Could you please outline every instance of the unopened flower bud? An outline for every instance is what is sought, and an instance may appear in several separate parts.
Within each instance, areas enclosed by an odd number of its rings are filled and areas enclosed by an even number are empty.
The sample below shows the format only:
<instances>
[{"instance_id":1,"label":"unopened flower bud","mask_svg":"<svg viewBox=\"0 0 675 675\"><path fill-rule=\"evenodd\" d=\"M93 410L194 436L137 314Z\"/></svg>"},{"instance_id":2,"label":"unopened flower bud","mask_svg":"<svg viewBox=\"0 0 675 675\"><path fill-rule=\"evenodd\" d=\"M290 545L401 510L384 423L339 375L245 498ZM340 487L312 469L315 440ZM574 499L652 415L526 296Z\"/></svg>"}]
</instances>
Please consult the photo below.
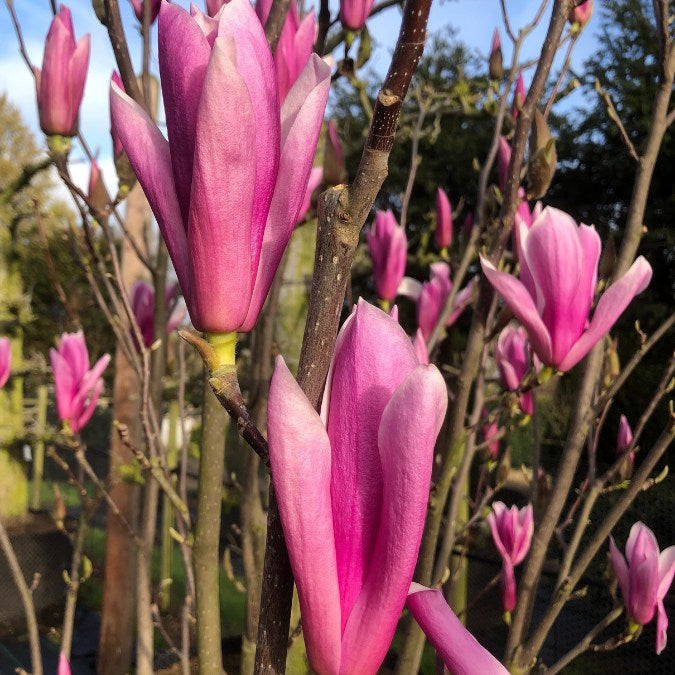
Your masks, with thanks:
<instances>
[{"instance_id":1,"label":"unopened flower bud","mask_svg":"<svg viewBox=\"0 0 675 675\"><path fill-rule=\"evenodd\" d=\"M500 36L497 28L495 28L492 41L489 59L489 76L491 80L501 80L503 73L503 60Z\"/></svg>"},{"instance_id":2,"label":"unopened flower bud","mask_svg":"<svg viewBox=\"0 0 675 675\"><path fill-rule=\"evenodd\" d=\"M556 168L557 158L555 143L543 114L536 108L529 140L529 156L527 173L528 187L528 199L534 199L542 197L550 186Z\"/></svg>"}]
</instances>

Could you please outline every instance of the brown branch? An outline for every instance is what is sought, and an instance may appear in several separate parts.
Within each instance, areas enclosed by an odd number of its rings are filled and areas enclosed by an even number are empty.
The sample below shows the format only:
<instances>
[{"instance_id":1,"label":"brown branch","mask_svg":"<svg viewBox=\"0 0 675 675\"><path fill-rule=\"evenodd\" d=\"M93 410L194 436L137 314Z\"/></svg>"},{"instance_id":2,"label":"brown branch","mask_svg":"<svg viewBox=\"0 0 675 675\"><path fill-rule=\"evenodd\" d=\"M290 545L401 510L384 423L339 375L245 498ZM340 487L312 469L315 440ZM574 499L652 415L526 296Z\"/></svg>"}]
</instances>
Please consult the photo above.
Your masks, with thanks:
<instances>
[{"instance_id":1,"label":"brown branch","mask_svg":"<svg viewBox=\"0 0 675 675\"><path fill-rule=\"evenodd\" d=\"M286 17L290 8L291 0L273 0L271 8L265 24L265 35L270 46L272 53L275 52L279 38L281 34Z\"/></svg>"},{"instance_id":2,"label":"brown branch","mask_svg":"<svg viewBox=\"0 0 675 675\"><path fill-rule=\"evenodd\" d=\"M9 537L1 518L0 520L0 546L7 560L11 575L20 595L26 617L29 639L32 671L33 675L42 675L43 670L39 635L34 603L31 591L27 584Z\"/></svg>"},{"instance_id":3,"label":"brown branch","mask_svg":"<svg viewBox=\"0 0 675 675\"><path fill-rule=\"evenodd\" d=\"M640 162L640 158L621 119L607 90L601 87L599 80L596 77L595 89L598 96L604 105L610 119L615 123L621 139L625 146L631 158L636 162Z\"/></svg>"},{"instance_id":4,"label":"brown branch","mask_svg":"<svg viewBox=\"0 0 675 675\"><path fill-rule=\"evenodd\" d=\"M106 26L118 69L127 94L148 111L149 102L145 101L143 94L138 84L129 52L117 0L103 0L106 17Z\"/></svg>"}]
</instances>

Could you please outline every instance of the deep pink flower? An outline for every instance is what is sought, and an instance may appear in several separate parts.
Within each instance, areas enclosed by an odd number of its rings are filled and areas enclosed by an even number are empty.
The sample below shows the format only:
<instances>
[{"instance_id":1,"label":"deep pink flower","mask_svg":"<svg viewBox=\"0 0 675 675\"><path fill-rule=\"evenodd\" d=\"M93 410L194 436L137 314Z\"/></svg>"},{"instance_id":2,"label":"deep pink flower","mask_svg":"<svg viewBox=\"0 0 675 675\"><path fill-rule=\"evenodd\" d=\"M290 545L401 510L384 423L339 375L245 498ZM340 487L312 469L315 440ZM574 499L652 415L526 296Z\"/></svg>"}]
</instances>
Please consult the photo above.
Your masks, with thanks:
<instances>
[{"instance_id":1,"label":"deep pink flower","mask_svg":"<svg viewBox=\"0 0 675 675\"><path fill-rule=\"evenodd\" d=\"M523 77L521 72L518 77L514 94L512 109L512 115L514 120L518 118L519 111L524 103L526 96L526 92Z\"/></svg>"},{"instance_id":2,"label":"deep pink flower","mask_svg":"<svg viewBox=\"0 0 675 675\"><path fill-rule=\"evenodd\" d=\"M671 546L660 552L657 540L650 528L638 521L632 526L626 545L626 559L619 551L612 537L610 537L610 556L613 569L618 581L629 618L638 624L644 625L650 622L656 612L657 621L656 653L660 654L666 646L668 619L663 602L675 575L675 546Z\"/></svg>"},{"instance_id":3,"label":"deep pink flower","mask_svg":"<svg viewBox=\"0 0 675 675\"><path fill-rule=\"evenodd\" d=\"M297 224L303 222L309 210L313 193L319 187L323 181L323 167L313 167L310 172L309 178L303 199L297 218Z\"/></svg>"},{"instance_id":4,"label":"deep pink flower","mask_svg":"<svg viewBox=\"0 0 675 675\"><path fill-rule=\"evenodd\" d=\"M410 586L406 604L416 620L449 671L454 675L508 675L508 672L496 658L482 646L466 628L448 605L441 591L428 588L413 582Z\"/></svg>"},{"instance_id":5,"label":"deep pink flower","mask_svg":"<svg viewBox=\"0 0 675 675\"><path fill-rule=\"evenodd\" d=\"M269 395L268 424L271 471L293 572L297 585L308 657L312 668L323 675L375 674L387 652L413 575L425 519L435 441L447 407L447 391L437 367L419 364L412 343L395 319L361 300L339 334L325 389L320 417L290 374L282 358L278 357Z\"/></svg>"},{"instance_id":6,"label":"deep pink flower","mask_svg":"<svg viewBox=\"0 0 675 675\"><path fill-rule=\"evenodd\" d=\"M449 248L452 245L453 233L452 208L447 195L443 189L439 187L436 194L436 219L435 240L437 245L441 250Z\"/></svg>"},{"instance_id":7,"label":"deep pink flower","mask_svg":"<svg viewBox=\"0 0 675 675\"><path fill-rule=\"evenodd\" d=\"M373 271L378 297L384 300L391 301L396 297L397 291L405 271L407 250L407 241L405 230L399 226L391 210L383 211L378 210L371 228L366 233L366 238L373 264Z\"/></svg>"},{"instance_id":8,"label":"deep pink flower","mask_svg":"<svg viewBox=\"0 0 675 675\"><path fill-rule=\"evenodd\" d=\"M450 266L444 262L437 262L430 265L430 280L422 283L408 277L404 278L399 288L399 294L409 297L417 302L417 321L425 340L429 340L439 316L452 289L453 284L450 278ZM474 279L465 288L458 292L454 299L453 310L446 323L448 327L454 324L466 307L470 304L473 292Z\"/></svg>"},{"instance_id":9,"label":"deep pink flower","mask_svg":"<svg viewBox=\"0 0 675 675\"><path fill-rule=\"evenodd\" d=\"M154 325L154 287L143 280L137 280L133 285L130 292L132 309L142 335L145 347L149 348L155 342ZM167 323L167 333L173 331L185 319L185 309L181 306L173 306L179 294L177 284L173 283L167 286L165 295L167 308L172 310Z\"/></svg>"},{"instance_id":10,"label":"deep pink flower","mask_svg":"<svg viewBox=\"0 0 675 675\"><path fill-rule=\"evenodd\" d=\"M500 136L499 141L497 161L497 166L499 186L502 191L504 191L508 173L508 169L512 153L510 145L504 136Z\"/></svg>"},{"instance_id":11,"label":"deep pink flower","mask_svg":"<svg viewBox=\"0 0 675 675\"><path fill-rule=\"evenodd\" d=\"M95 159L91 159L90 172L88 187L88 191L87 195L90 201L93 199L95 191L96 186L101 177L100 169Z\"/></svg>"},{"instance_id":12,"label":"deep pink flower","mask_svg":"<svg viewBox=\"0 0 675 675\"><path fill-rule=\"evenodd\" d=\"M205 0L206 9L209 16L211 17L215 17L220 9L230 1L228 0Z\"/></svg>"},{"instance_id":13,"label":"deep pink flower","mask_svg":"<svg viewBox=\"0 0 675 675\"><path fill-rule=\"evenodd\" d=\"M159 17L159 60L169 139L168 143L150 117L115 85L110 88L113 123L154 212L168 248L193 323L198 330L221 333L250 330L255 323L297 219L305 193L316 148L329 87L330 69L319 57L313 54L283 104L279 104L274 63L262 26L248 0L231 0L214 20L192 7L192 17L179 6L163 1Z\"/></svg>"},{"instance_id":14,"label":"deep pink flower","mask_svg":"<svg viewBox=\"0 0 675 675\"><path fill-rule=\"evenodd\" d=\"M486 276L527 330L533 348L542 362L564 372L575 366L610 329L634 297L646 288L652 276L651 266L641 255L623 276L608 288L599 299L590 323L588 319L596 288L598 263L601 251L600 239L593 226L577 225L569 215L557 209L546 207L529 230L520 223L520 280L509 274L496 270L490 262L481 257L481 265Z\"/></svg>"},{"instance_id":15,"label":"deep pink flower","mask_svg":"<svg viewBox=\"0 0 675 675\"><path fill-rule=\"evenodd\" d=\"M520 201L514 217L514 225L512 230L514 254L515 258L519 260L520 240L520 234L521 222L529 230L534 222L539 216L543 209L542 203L540 201L536 203L534 208L531 210L528 202L525 198L525 191L519 187L518 194Z\"/></svg>"},{"instance_id":16,"label":"deep pink flower","mask_svg":"<svg viewBox=\"0 0 675 675\"><path fill-rule=\"evenodd\" d=\"M283 26L275 52L274 56L280 100L284 101L288 93L308 61L312 51L317 28L313 7L301 20L299 14L296 0L291 0L290 8ZM255 8L263 27L270 13L273 0L257 0Z\"/></svg>"},{"instance_id":17,"label":"deep pink flower","mask_svg":"<svg viewBox=\"0 0 675 675\"><path fill-rule=\"evenodd\" d=\"M0 337L0 389L4 387L11 373L11 342L9 338L5 337Z\"/></svg>"},{"instance_id":18,"label":"deep pink flower","mask_svg":"<svg viewBox=\"0 0 675 675\"><path fill-rule=\"evenodd\" d=\"M340 0L340 19L344 28L354 31L360 30L365 24L374 4L374 0Z\"/></svg>"},{"instance_id":19,"label":"deep pink flower","mask_svg":"<svg viewBox=\"0 0 675 675\"><path fill-rule=\"evenodd\" d=\"M64 5L60 5L59 13L54 16L46 38L42 70L35 68L36 84L39 116L41 129L47 135L73 136L77 132L78 116L86 79L90 49L90 34L85 35L76 43L70 10Z\"/></svg>"},{"instance_id":20,"label":"deep pink flower","mask_svg":"<svg viewBox=\"0 0 675 675\"><path fill-rule=\"evenodd\" d=\"M145 0L129 0L133 6L134 12L139 22L143 22L144 8ZM157 18L160 10L162 0L150 0L150 24L153 24Z\"/></svg>"},{"instance_id":21,"label":"deep pink flower","mask_svg":"<svg viewBox=\"0 0 675 675\"><path fill-rule=\"evenodd\" d=\"M487 519L490 527L494 543L503 560L502 577L502 599L504 610L510 612L515 608L516 600L516 586L514 569L526 556L529 550L534 528L533 509L531 503L519 510L515 505L508 509L504 503L498 501L493 503L492 510Z\"/></svg>"},{"instance_id":22,"label":"deep pink flower","mask_svg":"<svg viewBox=\"0 0 675 675\"><path fill-rule=\"evenodd\" d=\"M67 422L72 432L78 434L92 416L103 387L101 376L110 359L109 353L102 356L90 370L88 352L84 336L81 330L75 333L63 333L55 349L50 349L50 360L55 382L57 413L62 422Z\"/></svg>"},{"instance_id":23,"label":"deep pink flower","mask_svg":"<svg viewBox=\"0 0 675 675\"><path fill-rule=\"evenodd\" d=\"M525 330L521 327L516 327L512 325L507 325L500 334L495 349L495 359L499 370L502 383L505 388L511 391L517 390L531 365L529 342ZM522 394L519 399L520 408L524 413L531 415L533 411L533 404L532 393L528 391Z\"/></svg>"},{"instance_id":24,"label":"deep pink flower","mask_svg":"<svg viewBox=\"0 0 675 675\"><path fill-rule=\"evenodd\" d=\"M570 23L578 23L582 28L587 24L591 17L593 10L593 0L586 0L570 10L569 19Z\"/></svg>"}]
</instances>

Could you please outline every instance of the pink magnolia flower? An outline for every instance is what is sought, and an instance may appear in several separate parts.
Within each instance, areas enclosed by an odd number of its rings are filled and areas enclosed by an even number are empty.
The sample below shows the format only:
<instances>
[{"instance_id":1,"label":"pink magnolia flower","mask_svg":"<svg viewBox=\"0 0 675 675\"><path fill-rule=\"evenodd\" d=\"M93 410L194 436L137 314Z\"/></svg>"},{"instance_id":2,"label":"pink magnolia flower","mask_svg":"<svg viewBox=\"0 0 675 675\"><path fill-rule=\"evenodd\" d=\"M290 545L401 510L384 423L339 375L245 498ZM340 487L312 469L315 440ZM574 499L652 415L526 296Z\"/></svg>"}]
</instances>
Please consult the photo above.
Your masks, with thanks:
<instances>
[{"instance_id":1,"label":"pink magnolia flower","mask_svg":"<svg viewBox=\"0 0 675 675\"><path fill-rule=\"evenodd\" d=\"M131 289L131 306L143 338L144 345L148 348L155 342L154 325L154 288L148 283L142 280L136 280ZM165 295L166 307L172 310L168 318L166 330L168 334L183 322L185 316L185 309L180 306L173 306L180 291L175 283L167 286Z\"/></svg>"},{"instance_id":2,"label":"pink magnolia flower","mask_svg":"<svg viewBox=\"0 0 675 675\"><path fill-rule=\"evenodd\" d=\"M430 280L421 284L417 281L408 277L404 278L399 288L399 294L409 297L417 302L417 321L425 340L429 339L453 286L450 276L450 266L444 262L437 262L430 265ZM453 310L446 323L446 327L454 324L466 307L470 304L473 292L474 279L465 288L458 292L454 299Z\"/></svg>"},{"instance_id":3,"label":"pink magnolia flower","mask_svg":"<svg viewBox=\"0 0 675 675\"><path fill-rule=\"evenodd\" d=\"M319 187L323 181L323 176L324 172L322 167L313 167L310 172L308 183L306 188L301 207L297 216L297 224L303 222L309 210L313 193Z\"/></svg>"},{"instance_id":4,"label":"pink magnolia flower","mask_svg":"<svg viewBox=\"0 0 675 675\"><path fill-rule=\"evenodd\" d=\"M312 51L317 28L313 8L301 19L299 14L296 0L291 0L290 8L283 26L274 55L280 99L282 103L308 61ZM263 26L268 18L272 5L273 0L256 0L256 11Z\"/></svg>"},{"instance_id":5,"label":"pink magnolia flower","mask_svg":"<svg viewBox=\"0 0 675 675\"><path fill-rule=\"evenodd\" d=\"M168 143L150 117L115 85L110 86L113 123L154 212L168 248L193 323L198 330L221 333L250 330L255 323L297 219L308 181L329 89L330 70L318 56L312 55L283 104L279 104L274 63L262 26L248 0L232 0L221 9L216 19L206 16L192 5L190 16L179 6L163 1L159 17L159 60L169 139Z\"/></svg>"},{"instance_id":6,"label":"pink magnolia flower","mask_svg":"<svg viewBox=\"0 0 675 675\"><path fill-rule=\"evenodd\" d=\"M344 28L354 31L360 30L365 24L374 4L374 0L340 0L340 19Z\"/></svg>"},{"instance_id":7,"label":"pink magnolia flower","mask_svg":"<svg viewBox=\"0 0 675 675\"><path fill-rule=\"evenodd\" d=\"M502 575L502 599L504 610L509 613L515 608L516 600L516 587L514 567L524 560L529 550L534 528L533 509L531 503L519 510L515 505L508 509L504 503L498 501L493 503L491 512L487 519L490 527L494 543L503 560Z\"/></svg>"},{"instance_id":8,"label":"pink magnolia flower","mask_svg":"<svg viewBox=\"0 0 675 675\"><path fill-rule=\"evenodd\" d=\"M498 178L500 189L504 192L508 173L508 169L512 153L510 145L504 136L500 136L498 149L497 164Z\"/></svg>"},{"instance_id":9,"label":"pink magnolia flower","mask_svg":"<svg viewBox=\"0 0 675 675\"><path fill-rule=\"evenodd\" d=\"M35 68L38 107L41 130L48 135L74 136L77 130L79 109L83 95L89 60L90 46L90 34L85 35L76 43L70 10L64 5L60 5L59 12L54 17L46 38L42 70Z\"/></svg>"},{"instance_id":10,"label":"pink magnolia flower","mask_svg":"<svg viewBox=\"0 0 675 675\"><path fill-rule=\"evenodd\" d=\"M0 389L4 387L11 373L11 342L9 338L5 337L0 337Z\"/></svg>"},{"instance_id":11,"label":"pink magnolia flower","mask_svg":"<svg viewBox=\"0 0 675 675\"><path fill-rule=\"evenodd\" d=\"M101 376L111 357L107 353L99 359L90 370L89 357L84 335L81 330L75 333L63 333L55 349L50 349L50 360L55 382L57 413L62 422L67 422L74 434L79 433L92 416L103 387Z\"/></svg>"},{"instance_id":12,"label":"pink magnolia flower","mask_svg":"<svg viewBox=\"0 0 675 675\"><path fill-rule=\"evenodd\" d=\"M297 585L308 657L312 668L323 675L375 674L387 653L413 575L425 519L435 441L447 407L447 391L437 367L419 364L410 340L396 320L361 299L339 334L325 389L320 417L290 374L282 358L278 357L269 395L268 422L271 471L293 573Z\"/></svg>"},{"instance_id":13,"label":"pink magnolia flower","mask_svg":"<svg viewBox=\"0 0 675 675\"><path fill-rule=\"evenodd\" d=\"M405 271L407 250L407 241L405 230L399 226L391 210L383 211L378 210L370 230L366 232L366 238L373 264L373 271L378 297L389 302L395 298Z\"/></svg>"},{"instance_id":14,"label":"pink magnolia flower","mask_svg":"<svg viewBox=\"0 0 675 675\"><path fill-rule=\"evenodd\" d=\"M505 388L511 391L517 390L526 374L531 367L530 348L525 330L521 327L516 327L508 324L502 331L499 336L495 350L495 359L499 370L502 383ZM522 394L519 399L519 404L522 411L530 416L533 412L533 404L532 393L528 391Z\"/></svg>"},{"instance_id":15,"label":"pink magnolia flower","mask_svg":"<svg viewBox=\"0 0 675 675\"><path fill-rule=\"evenodd\" d=\"M660 552L657 540L650 528L638 521L631 528L625 549L626 559L619 551L612 536L609 544L612 567L617 578L626 609L630 619L641 626L649 623L657 613L656 653L660 654L666 646L668 619L663 602L675 575L675 546L671 546Z\"/></svg>"},{"instance_id":16,"label":"pink magnolia flower","mask_svg":"<svg viewBox=\"0 0 675 675\"><path fill-rule=\"evenodd\" d=\"M436 650L446 667L454 675L508 675L508 672L500 662L478 642L457 617L447 603L441 591L436 589L431 589L413 582L410 586L406 604L420 627Z\"/></svg>"},{"instance_id":17,"label":"pink magnolia flower","mask_svg":"<svg viewBox=\"0 0 675 675\"><path fill-rule=\"evenodd\" d=\"M523 77L521 72L518 77L514 94L512 109L512 115L514 120L518 118L519 111L524 103L526 96L526 92Z\"/></svg>"},{"instance_id":18,"label":"pink magnolia flower","mask_svg":"<svg viewBox=\"0 0 675 675\"><path fill-rule=\"evenodd\" d=\"M575 366L610 329L634 297L646 288L652 276L651 266L641 255L626 273L602 294L589 324L588 318L596 287L598 263L601 251L600 239L593 226L577 225L569 215L557 209L546 207L529 230L520 223L520 281L511 275L499 271L487 260L481 257L481 265L488 280L501 295L528 333L533 349L542 362L564 372Z\"/></svg>"},{"instance_id":19,"label":"pink magnolia flower","mask_svg":"<svg viewBox=\"0 0 675 675\"><path fill-rule=\"evenodd\" d=\"M452 208L447 195L443 189L439 187L436 194L436 219L435 240L437 245L441 250L449 248L452 245L453 233Z\"/></svg>"},{"instance_id":20,"label":"pink magnolia flower","mask_svg":"<svg viewBox=\"0 0 675 675\"><path fill-rule=\"evenodd\" d=\"M570 10L569 17L570 23L577 23L582 28L587 24L591 17L593 10L593 0L586 0Z\"/></svg>"},{"instance_id":21,"label":"pink magnolia flower","mask_svg":"<svg viewBox=\"0 0 675 675\"><path fill-rule=\"evenodd\" d=\"M145 0L129 0L133 6L134 12L139 22L143 22ZM150 0L150 24L154 23L159 13L162 0Z\"/></svg>"}]
</instances>

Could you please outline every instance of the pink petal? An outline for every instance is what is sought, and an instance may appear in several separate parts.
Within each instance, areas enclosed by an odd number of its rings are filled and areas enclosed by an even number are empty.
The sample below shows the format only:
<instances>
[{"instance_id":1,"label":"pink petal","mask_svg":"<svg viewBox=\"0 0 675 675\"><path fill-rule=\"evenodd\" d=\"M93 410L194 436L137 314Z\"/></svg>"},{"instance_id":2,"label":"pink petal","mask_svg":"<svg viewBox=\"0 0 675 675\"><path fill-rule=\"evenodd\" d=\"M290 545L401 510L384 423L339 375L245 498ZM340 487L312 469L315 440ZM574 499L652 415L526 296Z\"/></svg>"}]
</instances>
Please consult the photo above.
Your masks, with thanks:
<instances>
[{"instance_id":1,"label":"pink petal","mask_svg":"<svg viewBox=\"0 0 675 675\"><path fill-rule=\"evenodd\" d=\"M311 203L311 199L314 192L323 181L323 167L313 167L310 172L308 182L300 209L296 219L297 224L301 223L309 210Z\"/></svg>"},{"instance_id":2,"label":"pink petal","mask_svg":"<svg viewBox=\"0 0 675 675\"><path fill-rule=\"evenodd\" d=\"M476 282L475 276L467 285L464 289L462 289L457 293L453 302L453 309L446 322L446 326L452 326L463 312L471 303Z\"/></svg>"},{"instance_id":3,"label":"pink petal","mask_svg":"<svg viewBox=\"0 0 675 675\"><path fill-rule=\"evenodd\" d=\"M659 556L659 563L658 567L659 573L659 582L657 594L658 599L661 600L665 597L672 583L675 572L675 546L670 546L662 551Z\"/></svg>"},{"instance_id":4,"label":"pink petal","mask_svg":"<svg viewBox=\"0 0 675 675\"><path fill-rule=\"evenodd\" d=\"M272 478L276 493L287 546L299 597L306 645L310 663L317 672L335 674L339 671L341 647L340 606L330 492L331 470L331 448L323 424L286 367L283 357L278 356L270 388L268 408L269 447Z\"/></svg>"},{"instance_id":5,"label":"pink petal","mask_svg":"<svg viewBox=\"0 0 675 675\"><path fill-rule=\"evenodd\" d=\"M358 31L364 26L374 4L374 0L341 0L340 5L340 19L344 27L353 31Z\"/></svg>"},{"instance_id":6,"label":"pink petal","mask_svg":"<svg viewBox=\"0 0 675 675\"><path fill-rule=\"evenodd\" d=\"M190 293L189 278L189 265L185 227L174 186L169 145L157 127L141 107L112 82L111 87L110 104L113 129L123 146L153 211L172 260L180 284L187 299Z\"/></svg>"},{"instance_id":7,"label":"pink petal","mask_svg":"<svg viewBox=\"0 0 675 675\"><path fill-rule=\"evenodd\" d=\"M508 512L507 507L501 502L497 501L492 504L492 510L488 516L487 521L490 528L494 544L503 559L508 559L510 554L502 538L500 531L500 523Z\"/></svg>"},{"instance_id":8,"label":"pink petal","mask_svg":"<svg viewBox=\"0 0 675 675\"><path fill-rule=\"evenodd\" d=\"M631 528L626 545L626 555L629 566L638 565L649 557L658 557L659 553L659 546L653 531L641 522L637 521Z\"/></svg>"},{"instance_id":9,"label":"pink petal","mask_svg":"<svg viewBox=\"0 0 675 675\"><path fill-rule=\"evenodd\" d=\"M231 0L221 12L218 36L232 36L236 46L236 70L246 83L255 119L255 135L248 138L249 143L255 139L255 197L251 222L251 241L252 271L257 269L267 219L280 165L280 145L284 145L280 135L279 103L273 57L262 26L249 0ZM306 176L302 188L308 180ZM298 203L294 218L299 208Z\"/></svg>"},{"instance_id":10,"label":"pink petal","mask_svg":"<svg viewBox=\"0 0 675 675\"><path fill-rule=\"evenodd\" d=\"M617 452L622 452L630 446L633 437L632 430L625 415L622 414L620 418L618 435L617 436Z\"/></svg>"},{"instance_id":11,"label":"pink petal","mask_svg":"<svg viewBox=\"0 0 675 675\"><path fill-rule=\"evenodd\" d=\"M413 575L425 520L435 442L447 409L447 390L442 376L435 366L418 365L396 390L383 412L378 433L379 458L381 462L383 488L380 521L376 544L364 584L344 630L341 673L374 673L381 664L390 645ZM363 637L367 636L367 649Z\"/></svg>"},{"instance_id":12,"label":"pink petal","mask_svg":"<svg viewBox=\"0 0 675 675\"><path fill-rule=\"evenodd\" d=\"M79 407L74 412L77 416L71 420L71 428L74 433L79 433L86 425L92 416L103 388L103 380L98 380L91 391L86 407L82 410L84 406L86 398L77 401Z\"/></svg>"},{"instance_id":13,"label":"pink petal","mask_svg":"<svg viewBox=\"0 0 675 675\"><path fill-rule=\"evenodd\" d=\"M660 655L665 648L667 643L667 636L668 620L663 601L659 600L657 604L657 617L656 640L656 654Z\"/></svg>"},{"instance_id":14,"label":"pink petal","mask_svg":"<svg viewBox=\"0 0 675 675\"><path fill-rule=\"evenodd\" d=\"M79 111L84 91L89 61L90 55L90 36L87 34L78 41L75 51L72 56L69 66L68 86L70 98L70 110L73 117L73 124L76 125Z\"/></svg>"},{"instance_id":15,"label":"pink petal","mask_svg":"<svg viewBox=\"0 0 675 675\"><path fill-rule=\"evenodd\" d=\"M422 334L421 329L418 328L416 332L415 336L413 340L413 345L418 358L420 364L429 364L429 356L427 348L426 343Z\"/></svg>"},{"instance_id":16,"label":"pink petal","mask_svg":"<svg viewBox=\"0 0 675 675\"><path fill-rule=\"evenodd\" d=\"M164 2L160 12L158 27L158 53L167 129L171 150L171 161L177 194L183 221L188 220L193 169L198 111L207 68L211 55L211 48L207 39L197 22L184 9L172 3Z\"/></svg>"},{"instance_id":17,"label":"pink petal","mask_svg":"<svg viewBox=\"0 0 675 675\"><path fill-rule=\"evenodd\" d=\"M71 675L71 670L66 655L62 652L60 652L59 657L59 661L58 666L57 675Z\"/></svg>"},{"instance_id":18,"label":"pink petal","mask_svg":"<svg viewBox=\"0 0 675 675\"><path fill-rule=\"evenodd\" d=\"M241 327L249 307L255 271L251 254L252 222L256 168L255 146L251 141L257 133L251 98L245 83L237 69L234 43L231 37L217 37L204 83L198 117L188 236L192 272L189 305L192 321L199 330L214 332L233 332Z\"/></svg>"},{"instance_id":19,"label":"pink petal","mask_svg":"<svg viewBox=\"0 0 675 675\"><path fill-rule=\"evenodd\" d=\"M276 186L269 211L252 299L242 330L246 331L252 328L263 305L284 251L294 228L304 195L317 145L330 84L330 68L317 56L313 54L284 102L281 112L281 158Z\"/></svg>"},{"instance_id":20,"label":"pink petal","mask_svg":"<svg viewBox=\"0 0 675 675\"><path fill-rule=\"evenodd\" d=\"M446 193L439 187L436 194L436 219L435 240L438 247L442 249L447 248L452 244L452 238L453 232L452 225L452 211L450 202Z\"/></svg>"},{"instance_id":21,"label":"pink petal","mask_svg":"<svg viewBox=\"0 0 675 675\"><path fill-rule=\"evenodd\" d=\"M8 379L11 372L11 343L8 337L0 337L0 389L4 387Z\"/></svg>"},{"instance_id":22,"label":"pink petal","mask_svg":"<svg viewBox=\"0 0 675 675\"><path fill-rule=\"evenodd\" d=\"M324 395L323 414L333 453L333 463L331 489L343 629L364 582L377 539L382 501L382 469L378 446L378 435L383 413L395 391L418 364L411 342L397 322L380 310L360 299L353 314L340 331Z\"/></svg>"},{"instance_id":23,"label":"pink petal","mask_svg":"<svg viewBox=\"0 0 675 675\"><path fill-rule=\"evenodd\" d=\"M594 297L597 284L598 266L601 253L601 240L594 227L580 224L577 231L582 251L582 259L581 278L579 286L579 296L578 298L580 305L579 313L588 318Z\"/></svg>"},{"instance_id":24,"label":"pink petal","mask_svg":"<svg viewBox=\"0 0 675 675\"><path fill-rule=\"evenodd\" d=\"M652 276L652 268L643 256L639 256L623 276L609 287L601 297L598 303L589 326L573 346L560 364L559 369L564 372L578 363L590 350L612 327L636 295L642 292L648 285Z\"/></svg>"},{"instance_id":25,"label":"pink petal","mask_svg":"<svg viewBox=\"0 0 675 675\"><path fill-rule=\"evenodd\" d=\"M649 623L653 618L656 607L659 577L658 576L658 560L653 556L636 565L632 563L629 570L629 612L636 622L642 625Z\"/></svg>"},{"instance_id":26,"label":"pink petal","mask_svg":"<svg viewBox=\"0 0 675 675\"><path fill-rule=\"evenodd\" d=\"M445 665L453 675L508 675L508 671L484 648L477 641L465 627L446 603L442 593L413 583L406 603L418 623L442 659Z\"/></svg>"},{"instance_id":27,"label":"pink petal","mask_svg":"<svg viewBox=\"0 0 675 675\"><path fill-rule=\"evenodd\" d=\"M58 351L52 348L50 351L50 362L54 378L57 412L60 420L64 421L70 418L74 387L75 387L74 381L68 364Z\"/></svg>"},{"instance_id":28,"label":"pink petal","mask_svg":"<svg viewBox=\"0 0 675 675\"><path fill-rule=\"evenodd\" d=\"M526 329L534 350L544 363L550 364L552 357L551 337L539 314L532 298L522 283L511 275L499 271L487 260L481 256L480 260L483 271L490 283L504 299L506 303Z\"/></svg>"},{"instance_id":29,"label":"pink petal","mask_svg":"<svg viewBox=\"0 0 675 675\"><path fill-rule=\"evenodd\" d=\"M610 556L612 567L620 587L624 603L627 607L629 600L629 571L628 566L624 557L615 544L613 537L610 536L609 540Z\"/></svg>"},{"instance_id":30,"label":"pink petal","mask_svg":"<svg viewBox=\"0 0 675 675\"><path fill-rule=\"evenodd\" d=\"M415 279L408 277L403 277L397 290L397 295L407 297L416 302L419 298L422 288L422 283Z\"/></svg>"}]
</instances>

